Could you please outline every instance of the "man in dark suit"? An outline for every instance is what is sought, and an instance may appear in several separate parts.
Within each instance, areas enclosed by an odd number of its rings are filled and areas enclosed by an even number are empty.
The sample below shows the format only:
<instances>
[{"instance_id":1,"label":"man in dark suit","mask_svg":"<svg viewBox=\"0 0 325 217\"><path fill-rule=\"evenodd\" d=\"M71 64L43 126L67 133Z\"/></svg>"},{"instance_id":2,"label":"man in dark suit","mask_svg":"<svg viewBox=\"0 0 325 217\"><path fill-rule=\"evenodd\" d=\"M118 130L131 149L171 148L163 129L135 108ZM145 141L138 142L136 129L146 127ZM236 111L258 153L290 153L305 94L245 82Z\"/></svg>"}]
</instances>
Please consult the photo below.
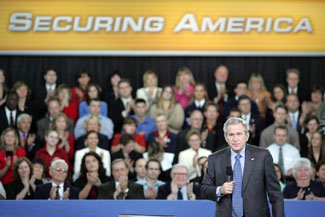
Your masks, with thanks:
<instances>
[{"instance_id":1,"label":"man in dark suit","mask_svg":"<svg viewBox=\"0 0 325 217\"><path fill-rule=\"evenodd\" d=\"M305 101L309 100L309 95L308 97L309 91L308 89L307 91L303 89L302 88L299 84L300 78L300 73L298 69L294 68L291 68L286 71L286 75L287 87L288 94L293 94L297 95L299 100L301 103Z\"/></svg>"},{"instance_id":2,"label":"man in dark suit","mask_svg":"<svg viewBox=\"0 0 325 217\"><path fill-rule=\"evenodd\" d=\"M17 118L21 113L18 108L18 100L19 98L16 92L9 92L6 100L6 104L0 108L0 133L4 130L9 127L15 128L16 130L17 126Z\"/></svg>"},{"instance_id":3,"label":"man in dark suit","mask_svg":"<svg viewBox=\"0 0 325 217\"><path fill-rule=\"evenodd\" d=\"M246 144L249 137L249 127L243 119L239 118L229 118L224 125L224 135L229 147L221 150L209 156L208 161L208 168L203 180L201 188L202 197L208 199L216 201L216 217L224 216L266 217L270 217L268 199L272 205L272 211L273 217L284 217L284 205L283 198L280 187L273 164L272 157L268 150Z\"/></svg>"},{"instance_id":4,"label":"man in dark suit","mask_svg":"<svg viewBox=\"0 0 325 217\"><path fill-rule=\"evenodd\" d=\"M139 184L132 182L128 180L128 167L126 163L123 159L117 159L112 162L112 172L114 179L114 180L99 186L98 195L98 199L145 199L144 196L143 186Z\"/></svg>"},{"instance_id":5,"label":"man in dark suit","mask_svg":"<svg viewBox=\"0 0 325 217\"><path fill-rule=\"evenodd\" d=\"M62 159L57 159L52 161L49 172L51 177L52 182L47 184L41 185L36 186L35 194L34 198L37 199L61 200L75 199L79 199L79 189L68 184L64 183L67 177L68 169L68 164Z\"/></svg>"},{"instance_id":6,"label":"man in dark suit","mask_svg":"<svg viewBox=\"0 0 325 217\"><path fill-rule=\"evenodd\" d=\"M170 176L171 176L172 182L170 182L160 186L158 190L158 194L157 199L178 200L195 200L200 198L200 189L199 185L194 185L194 183L187 183L187 181L189 177L188 173L188 169L185 165L179 164L175 164L172 169Z\"/></svg>"},{"instance_id":7,"label":"man in dark suit","mask_svg":"<svg viewBox=\"0 0 325 217\"><path fill-rule=\"evenodd\" d=\"M114 133L121 133L124 118L130 115L134 114L133 108L134 104L134 99L132 99L132 88L130 80L126 79L121 79L119 82L118 87L119 95L120 97L116 100L111 102L111 106L109 110L109 116L112 120L114 124Z\"/></svg>"}]
</instances>

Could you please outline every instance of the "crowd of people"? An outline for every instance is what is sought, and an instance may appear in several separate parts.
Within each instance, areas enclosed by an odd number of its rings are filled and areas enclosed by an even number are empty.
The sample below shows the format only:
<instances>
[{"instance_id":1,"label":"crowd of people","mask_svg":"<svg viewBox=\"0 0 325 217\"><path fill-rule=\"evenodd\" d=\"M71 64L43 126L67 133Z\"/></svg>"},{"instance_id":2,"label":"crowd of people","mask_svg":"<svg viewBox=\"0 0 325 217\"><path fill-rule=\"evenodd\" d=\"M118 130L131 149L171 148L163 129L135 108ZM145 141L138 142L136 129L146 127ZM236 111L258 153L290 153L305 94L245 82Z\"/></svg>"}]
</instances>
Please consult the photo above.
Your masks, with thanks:
<instances>
[{"instance_id":1,"label":"crowd of people","mask_svg":"<svg viewBox=\"0 0 325 217\"><path fill-rule=\"evenodd\" d=\"M275 85L271 91L267 90L263 77L259 74L251 74L249 81L238 81L233 89L228 84L229 72L225 64L216 68L213 81L206 83L196 82L190 69L184 66L178 70L174 85L158 86L158 74L149 70L143 74L143 88L134 89L130 80L122 77L116 72L111 73L108 87L101 87L93 81L90 73L84 70L78 73L75 87L57 83L57 72L53 67L44 71L44 84L33 93L24 81L16 81L10 89L6 83L4 70L0 70L0 198L16 200L27 199L146 199L191 200L201 199L200 186L207 168L209 155L228 146L224 138L223 125L229 117L239 117L249 124L249 144L268 149L271 154L284 198L290 200L325 200L325 103L324 86L315 84L310 91L302 89L299 84L300 71L294 68L287 70L285 83Z\"/></svg>"}]
</instances>

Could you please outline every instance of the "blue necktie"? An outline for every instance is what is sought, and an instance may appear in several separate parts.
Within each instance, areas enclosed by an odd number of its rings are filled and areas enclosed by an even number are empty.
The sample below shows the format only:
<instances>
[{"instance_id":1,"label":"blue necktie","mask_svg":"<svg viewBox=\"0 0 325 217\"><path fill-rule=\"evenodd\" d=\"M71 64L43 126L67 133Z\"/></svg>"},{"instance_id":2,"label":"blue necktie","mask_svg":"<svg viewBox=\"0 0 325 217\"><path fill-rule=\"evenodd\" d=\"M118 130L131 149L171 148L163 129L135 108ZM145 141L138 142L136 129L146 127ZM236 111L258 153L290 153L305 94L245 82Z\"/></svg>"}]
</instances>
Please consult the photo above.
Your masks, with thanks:
<instances>
[{"instance_id":1,"label":"blue necktie","mask_svg":"<svg viewBox=\"0 0 325 217\"><path fill-rule=\"evenodd\" d=\"M239 154L238 153L235 157L236 160L234 165L233 172L233 180L235 181L232 196L232 200L233 216L236 217L242 217L243 215L243 209L242 190L242 172L241 168L240 159L241 155Z\"/></svg>"},{"instance_id":2,"label":"blue necktie","mask_svg":"<svg viewBox=\"0 0 325 217\"><path fill-rule=\"evenodd\" d=\"M296 129L297 122L295 116L296 115L292 115L292 128Z\"/></svg>"}]
</instances>

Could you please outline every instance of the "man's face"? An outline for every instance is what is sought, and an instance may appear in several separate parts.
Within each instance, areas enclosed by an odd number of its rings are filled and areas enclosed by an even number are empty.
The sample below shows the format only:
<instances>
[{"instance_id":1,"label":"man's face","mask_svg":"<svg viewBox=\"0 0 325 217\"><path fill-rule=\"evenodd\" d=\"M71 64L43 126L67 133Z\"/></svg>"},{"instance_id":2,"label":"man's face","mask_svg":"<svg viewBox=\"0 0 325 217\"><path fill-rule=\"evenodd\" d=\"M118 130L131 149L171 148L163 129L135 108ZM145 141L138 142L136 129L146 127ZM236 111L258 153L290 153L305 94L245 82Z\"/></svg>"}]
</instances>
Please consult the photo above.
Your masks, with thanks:
<instances>
[{"instance_id":1,"label":"man's face","mask_svg":"<svg viewBox=\"0 0 325 217\"><path fill-rule=\"evenodd\" d=\"M56 114L60 112L60 105L58 101L54 100L52 101L50 101L48 105L48 112L50 116L54 116L52 115Z\"/></svg>"},{"instance_id":2,"label":"man's face","mask_svg":"<svg viewBox=\"0 0 325 217\"><path fill-rule=\"evenodd\" d=\"M101 102L99 101L91 101L91 104L90 102L89 108L91 115L98 116L100 113L101 106Z\"/></svg>"},{"instance_id":3,"label":"man's face","mask_svg":"<svg viewBox=\"0 0 325 217\"><path fill-rule=\"evenodd\" d=\"M158 163L156 162L150 162L148 165L148 166L147 174L148 178L155 180L153 179L157 179L160 174L160 167Z\"/></svg>"},{"instance_id":4,"label":"man's face","mask_svg":"<svg viewBox=\"0 0 325 217\"><path fill-rule=\"evenodd\" d=\"M195 134L194 134L190 136L188 140L188 143L191 148L196 151L198 151L198 150L200 147L201 141L199 136Z\"/></svg>"},{"instance_id":5,"label":"man's face","mask_svg":"<svg viewBox=\"0 0 325 217\"><path fill-rule=\"evenodd\" d=\"M87 124L87 131L91 131L92 130L98 132L99 132L100 127L98 122L96 122L98 121L94 119L90 119Z\"/></svg>"},{"instance_id":6,"label":"man's face","mask_svg":"<svg viewBox=\"0 0 325 217\"><path fill-rule=\"evenodd\" d=\"M147 107L145 103L139 102L135 104L135 114L139 117L143 117L145 116L147 111Z\"/></svg>"},{"instance_id":7,"label":"man's face","mask_svg":"<svg viewBox=\"0 0 325 217\"><path fill-rule=\"evenodd\" d=\"M239 83L234 90L234 91L238 97L239 96L246 95L247 93L247 84L245 83Z\"/></svg>"},{"instance_id":8,"label":"man's face","mask_svg":"<svg viewBox=\"0 0 325 217\"><path fill-rule=\"evenodd\" d=\"M53 181L53 182L58 183L60 184L64 182L67 176L68 169L62 162L58 162L53 169L51 167L49 173Z\"/></svg>"},{"instance_id":9,"label":"man's face","mask_svg":"<svg viewBox=\"0 0 325 217\"><path fill-rule=\"evenodd\" d=\"M120 177L123 176L127 177L128 175L128 169L126 167L125 163L121 161L122 162L117 162L113 165L112 169L112 173L115 181L119 181Z\"/></svg>"},{"instance_id":10,"label":"man's face","mask_svg":"<svg viewBox=\"0 0 325 217\"><path fill-rule=\"evenodd\" d=\"M144 178L146 176L147 172L145 167L146 163L146 160L144 159L141 159L137 160L135 165L135 169L137 176L141 177L139 178Z\"/></svg>"},{"instance_id":11,"label":"man's face","mask_svg":"<svg viewBox=\"0 0 325 217\"><path fill-rule=\"evenodd\" d=\"M201 112L196 110L196 111L193 112L190 118L190 120L192 128L200 130L202 126L203 120L203 116Z\"/></svg>"},{"instance_id":12,"label":"man's face","mask_svg":"<svg viewBox=\"0 0 325 217\"><path fill-rule=\"evenodd\" d=\"M215 78L218 83L225 83L227 81L228 75L228 69L224 66L220 66L216 69L215 74Z\"/></svg>"},{"instance_id":13,"label":"man's face","mask_svg":"<svg viewBox=\"0 0 325 217\"><path fill-rule=\"evenodd\" d=\"M165 116L159 115L161 116L156 117L156 125L158 130L166 130L167 128L167 124L168 126Z\"/></svg>"},{"instance_id":14,"label":"man's face","mask_svg":"<svg viewBox=\"0 0 325 217\"><path fill-rule=\"evenodd\" d=\"M7 106L9 110L13 110L17 108L18 103L18 99L19 100L17 95L15 94L9 94L6 101L6 106Z\"/></svg>"},{"instance_id":15,"label":"man's face","mask_svg":"<svg viewBox=\"0 0 325 217\"><path fill-rule=\"evenodd\" d=\"M211 105L209 106L208 107L204 114L207 119L212 120L217 120L219 113L217 111L216 107Z\"/></svg>"},{"instance_id":16,"label":"man's face","mask_svg":"<svg viewBox=\"0 0 325 217\"><path fill-rule=\"evenodd\" d=\"M275 122L278 124L284 124L286 119L287 113L285 109L283 108L278 108L274 113Z\"/></svg>"},{"instance_id":17,"label":"man's face","mask_svg":"<svg viewBox=\"0 0 325 217\"><path fill-rule=\"evenodd\" d=\"M197 85L194 90L194 97L196 100L201 101L203 98L204 100L204 97L206 93L206 92L203 86L199 85Z\"/></svg>"},{"instance_id":18,"label":"man's face","mask_svg":"<svg viewBox=\"0 0 325 217\"><path fill-rule=\"evenodd\" d=\"M52 84L56 83L57 77L57 75L55 71L53 70L49 70L44 76L44 78L46 82L46 83L51 84Z\"/></svg>"},{"instance_id":19,"label":"man's face","mask_svg":"<svg viewBox=\"0 0 325 217\"><path fill-rule=\"evenodd\" d=\"M249 133L245 133L244 126L240 123L236 124L232 124L227 127L227 133L223 136L225 136L225 139L228 144L232 149L234 152L239 153L240 153L245 146L246 143L249 137Z\"/></svg>"},{"instance_id":20,"label":"man's face","mask_svg":"<svg viewBox=\"0 0 325 217\"><path fill-rule=\"evenodd\" d=\"M289 110L290 111L294 112L297 111L300 105L299 101L296 95L289 95L288 97L287 95L287 100L286 105Z\"/></svg>"},{"instance_id":21,"label":"man's face","mask_svg":"<svg viewBox=\"0 0 325 217\"><path fill-rule=\"evenodd\" d=\"M290 88L294 88L298 85L299 81L299 77L296 73L292 72L290 73L288 73L287 80L287 82Z\"/></svg>"},{"instance_id":22,"label":"man's face","mask_svg":"<svg viewBox=\"0 0 325 217\"><path fill-rule=\"evenodd\" d=\"M119 83L119 95L123 98L129 98L131 96L132 88L129 84L128 82L121 82L123 83Z\"/></svg>"},{"instance_id":23,"label":"man's face","mask_svg":"<svg viewBox=\"0 0 325 217\"><path fill-rule=\"evenodd\" d=\"M26 117L24 118L22 118L20 122L20 123L17 124L17 125L19 129L20 130L24 133L30 132L29 131L31 126L31 122L30 118Z\"/></svg>"},{"instance_id":24,"label":"man's face","mask_svg":"<svg viewBox=\"0 0 325 217\"><path fill-rule=\"evenodd\" d=\"M250 113L251 111L251 104L250 100L246 99L243 99L239 101L238 108L241 112L242 113L246 115Z\"/></svg>"},{"instance_id":25,"label":"man's face","mask_svg":"<svg viewBox=\"0 0 325 217\"><path fill-rule=\"evenodd\" d=\"M174 172L171 173L172 182L173 181L175 181L178 187L181 188L185 186L187 182L188 178L188 174L186 168L179 166L175 168L174 167Z\"/></svg>"},{"instance_id":26,"label":"man's face","mask_svg":"<svg viewBox=\"0 0 325 217\"><path fill-rule=\"evenodd\" d=\"M282 129L276 129L276 130L274 134L274 139L276 144L280 146L284 145L286 143L288 134L286 130Z\"/></svg>"}]
</instances>

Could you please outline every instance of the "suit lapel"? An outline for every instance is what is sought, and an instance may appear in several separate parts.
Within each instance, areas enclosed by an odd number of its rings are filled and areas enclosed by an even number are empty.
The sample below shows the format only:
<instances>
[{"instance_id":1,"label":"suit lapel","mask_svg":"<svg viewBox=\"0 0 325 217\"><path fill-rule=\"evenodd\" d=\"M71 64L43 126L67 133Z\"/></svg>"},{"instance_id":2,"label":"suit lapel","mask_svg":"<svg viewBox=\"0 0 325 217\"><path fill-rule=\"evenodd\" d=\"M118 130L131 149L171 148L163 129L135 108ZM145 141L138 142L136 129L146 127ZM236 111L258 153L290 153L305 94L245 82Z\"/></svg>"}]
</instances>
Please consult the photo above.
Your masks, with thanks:
<instances>
[{"instance_id":1,"label":"suit lapel","mask_svg":"<svg viewBox=\"0 0 325 217\"><path fill-rule=\"evenodd\" d=\"M246 145L245 158L244 172L243 179L243 183L242 190L244 190L248 182L250 175L251 172L255 161L254 160L254 154L251 150L249 145Z\"/></svg>"}]
</instances>

